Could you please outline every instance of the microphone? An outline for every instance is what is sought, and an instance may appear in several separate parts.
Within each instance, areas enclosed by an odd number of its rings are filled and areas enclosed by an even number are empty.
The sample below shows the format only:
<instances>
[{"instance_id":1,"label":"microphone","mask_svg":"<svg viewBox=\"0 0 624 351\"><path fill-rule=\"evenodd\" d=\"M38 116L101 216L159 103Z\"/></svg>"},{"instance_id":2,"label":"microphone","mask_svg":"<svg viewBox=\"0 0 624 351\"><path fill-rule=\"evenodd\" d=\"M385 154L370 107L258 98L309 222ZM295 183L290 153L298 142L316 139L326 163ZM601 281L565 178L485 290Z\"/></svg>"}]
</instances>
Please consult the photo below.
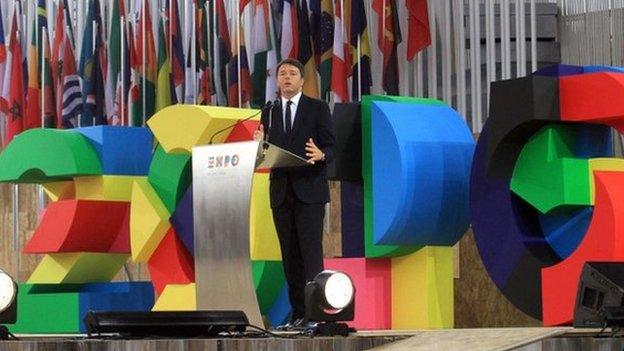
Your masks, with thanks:
<instances>
[{"instance_id":1,"label":"microphone","mask_svg":"<svg viewBox=\"0 0 624 351\"><path fill-rule=\"evenodd\" d=\"M264 133L264 143L262 144L267 144L269 135L272 127L272 121L273 107L271 106L280 106L281 102L279 98L278 98L273 101L266 102L269 107L269 121L267 130Z\"/></svg>"},{"instance_id":2,"label":"microphone","mask_svg":"<svg viewBox=\"0 0 624 351\"><path fill-rule=\"evenodd\" d=\"M234 127L238 124L247 121L261 113L272 106L273 105L273 101L269 101L265 103L265 104L259 111L249 116L230 125L224 128L219 130L213 134L209 140L208 146L209 145L213 144L213 141L214 137L227 130Z\"/></svg>"}]
</instances>

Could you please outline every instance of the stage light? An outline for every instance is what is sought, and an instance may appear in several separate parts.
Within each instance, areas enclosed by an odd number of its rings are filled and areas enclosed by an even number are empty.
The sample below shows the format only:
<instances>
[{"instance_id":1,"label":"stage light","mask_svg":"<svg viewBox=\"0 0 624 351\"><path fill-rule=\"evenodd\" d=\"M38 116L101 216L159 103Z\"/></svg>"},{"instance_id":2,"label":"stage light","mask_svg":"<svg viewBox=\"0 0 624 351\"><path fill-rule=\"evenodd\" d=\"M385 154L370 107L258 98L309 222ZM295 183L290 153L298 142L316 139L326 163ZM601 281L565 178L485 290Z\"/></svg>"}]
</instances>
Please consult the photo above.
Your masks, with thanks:
<instances>
[{"instance_id":1,"label":"stage light","mask_svg":"<svg viewBox=\"0 0 624 351\"><path fill-rule=\"evenodd\" d=\"M354 317L355 293L355 288L351 279L346 273L338 271L326 270L319 273L314 280L308 283L305 288L306 310L306 319L311 322L319 322L307 331L309 334L326 336L335 335L342 335L347 336L349 332L353 330L344 323L335 323L339 321L352 321Z\"/></svg>"},{"instance_id":2,"label":"stage light","mask_svg":"<svg viewBox=\"0 0 624 351\"><path fill-rule=\"evenodd\" d=\"M84 318L84 322L89 335L98 334L117 334L130 337L144 337L148 336L171 337L214 337L224 332L244 332L249 323L244 311L224 311L89 311Z\"/></svg>"},{"instance_id":3,"label":"stage light","mask_svg":"<svg viewBox=\"0 0 624 351\"><path fill-rule=\"evenodd\" d=\"M8 330L8 328L1 324L14 324L17 320L17 297L18 287L14 280L8 274L1 270L0 271L0 340L6 340L13 336Z\"/></svg>"},{"instance_id":4,"label":"stage light","mask_svg":"<svg viewBox=\"0 0 624 351\"><path fill-rule=\"evenodd\" d=\"M624 326L624 307L620 306L603 306L600 311L600 315L604 320L603 328L610 327L614 330L618 330Z\"/></svg>"},{"instance_id":5,"label":"stage light","mask_svg":"<svg viewBox=\"0 0 624 351\"><path fill-rule=\"evenodd\" d=\"M616 262L586 262L583 267L579 280L574 315L573 326L585 328L601 328L607 323L624 325L624 313L618 313L618 309L622 310L622 302L624 298L624 263Z\"/></svg>"}]
</instances>

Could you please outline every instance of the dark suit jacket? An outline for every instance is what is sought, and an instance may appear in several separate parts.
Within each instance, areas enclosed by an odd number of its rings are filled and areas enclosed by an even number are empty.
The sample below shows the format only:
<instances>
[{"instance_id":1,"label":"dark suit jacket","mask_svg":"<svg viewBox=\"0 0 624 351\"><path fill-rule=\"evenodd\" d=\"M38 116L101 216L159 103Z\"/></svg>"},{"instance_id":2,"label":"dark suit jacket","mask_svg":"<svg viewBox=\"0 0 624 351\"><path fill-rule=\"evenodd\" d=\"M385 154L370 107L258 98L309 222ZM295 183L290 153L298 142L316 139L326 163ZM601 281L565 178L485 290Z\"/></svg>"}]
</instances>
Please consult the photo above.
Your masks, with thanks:
<instances>
[{"instance_id":1,"label":"dark suit jacket","mask_svg":"<svg viewBox=\"0 0 624 351\"><path fill-rule=\"evenodd\" d=\"M333 151L335 139L331 121L331 115L328 105L323 101L311 98L302 94L297 109L291 133L288 137L284 131L281 101L272 107L272 124L269 128L269 112L267 111L262 114L261 120L268 135L268 141L273 144L306 159L305 144L311 137L315 143L325 153L325 161L319 161L312 165L305 167L279 168L271 170L270 181L270 199L272 208L278 207L283 203L286 192L287 180L290 179L295 194L300 201L311 204L320 204L329 202L329 192L326 166L333 158Z\"/></svg>"}]
</instances>

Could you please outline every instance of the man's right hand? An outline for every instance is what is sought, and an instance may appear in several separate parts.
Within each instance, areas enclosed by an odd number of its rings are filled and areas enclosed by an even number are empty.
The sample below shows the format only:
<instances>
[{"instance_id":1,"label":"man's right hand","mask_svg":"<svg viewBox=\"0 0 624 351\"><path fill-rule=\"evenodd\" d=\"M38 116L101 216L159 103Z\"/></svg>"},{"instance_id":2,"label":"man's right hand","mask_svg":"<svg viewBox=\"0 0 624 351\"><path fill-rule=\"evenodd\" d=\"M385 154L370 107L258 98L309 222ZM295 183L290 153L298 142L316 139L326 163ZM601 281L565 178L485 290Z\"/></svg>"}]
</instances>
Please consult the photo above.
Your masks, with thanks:
<instances>
[{"instance_id":1,"label":"man's right hand","mask_svg":"<svg viewBox=\"0 0 624 351\"><path fill-rule=\"evenodd\" d=\"M264 139L264 131L263 124L260 124L258 129L254 131L253 136L254 141L263 141Z\"/></svg>"}]
</instances>

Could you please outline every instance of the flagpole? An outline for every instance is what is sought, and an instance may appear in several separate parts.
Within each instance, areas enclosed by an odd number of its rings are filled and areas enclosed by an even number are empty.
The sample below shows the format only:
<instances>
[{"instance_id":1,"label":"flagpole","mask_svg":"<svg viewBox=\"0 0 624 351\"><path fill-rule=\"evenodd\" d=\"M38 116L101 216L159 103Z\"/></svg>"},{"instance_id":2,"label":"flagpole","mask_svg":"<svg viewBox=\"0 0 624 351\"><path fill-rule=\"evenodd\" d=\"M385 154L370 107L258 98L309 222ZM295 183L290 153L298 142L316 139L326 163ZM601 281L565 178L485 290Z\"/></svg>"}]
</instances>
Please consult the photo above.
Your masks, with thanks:
<instances>
[{"instance_id":1,"label":"flagpole","mask_svg":"<svg viewBox=\"0 0 624 351\"><path fill-rule=\"evenodd\" d=\"M238 52L237 59L237 78L238 82L237 86L238 98L238 107L241 108L242 106L242 92L241 87L242 89L241 65L240 34L241 30L241 16L242 14L239 8L240 4L240 0L236 0L235 5L236 5L235 10L237 14L236 19L236 30L237 34L236 39L237 44L236 48L236 52Z\"/></svg>"},{"instance_id":2,"label":"flagpole","mask_svg":"<svg viewBox=\"0 0 624 351\"><path fill-rule=\"evenodd\" d=\"M13 250L15 254L15 267L16 271L15 275L15 279L19 282L19 274L20 258L19 251L20 253L19 232L19 189L18 184L13 184L12 200L13 218ZM21 44L21 28L19 28L19 17L15 15L15 19L18 23L16 23L16 28L18 28L16 35L20 40L20 46ZM14 2L14 6L19 6L17 2ZM14 7L14 12L17 10Z\"/></svg>"},{"instance_id":3,"label":"flagpole","mask_svg":"<svg viewBox=\"0 0 624 351\"><path fill-rule=\"evenodd\" d=\"M141 23L142 33L142 59L142 86L141 84L142 92L142 126L145 126L146 118L146 68L145 64L146 56L146 10L146 0L143 0L141 5L142 11L141 15L142 19Z\"/></svg>"},{"instance_id":4,"label":"flagpole","mask_svg":"<svg viewBox=\"0 0 624 351\"><path fill-rule=\"evenodd\" d=\"M172 37L173 31L172 10L173 6L171 0L168 0L168 18L167 18L169 26L169 41L168 45L169 49L169 56L170 64L174 63L173 62L173 52L172 47L173 35ZM175 85L174 88L173 86L175 94ZM177 98L177 93L176 95L176 100Z\"/></svg>"},{"instance_id":5,"label":"flagpole","mask_svg":"<svg viewBox=\"0 0 624 351\"><path fill-rule=\"evenodd\" d=\"M41 80L39 86L39 92L41 96L41 128L45 128L45 101L44 84L45 80L44 61L44 50L43 46L45 42L45 36L44 29L42 26L41 31L41 36L35 36L38 44L41 44L40 60L41 70ZM45 205L44 191L42 185L37 185L37 216L40 215ZM36 19L35 24L37 29L39 28L38 17L38 11L35 11L34 15ZM39 53L39 45L37 45L36 52ZM39 10L38 9L38 5L35 3L35 10ZM36 29L35 34L37 34L40 32ZM41 220L40 216L38 220Z\"/></svg>"},{"instance_id":6,"label":"flagpole","mask_svg":"<svg viewBox=\"0 0 624 351\"><path fill-rule=\"evenodd\" d=\"M206 59L207 65L205 74L212 73L212 62L211 58L212 48L210 40L210 28L212 24L212 19L210 18L210 14L209 3L205 2L204 4L206 16L206 36L207 50L206 55L207 55ZM211 86L210 93L210 97L209 97L211 106L213 104L212 99L213 92L212 91L212 86ZM212 84L214 80L214 76L213 78L212 75L209 83Z\"/></svg>"},{"instance_id":7,"label":"flagpole","mask_svg":"<svg viewBox=\"0 0 624 351\"><path fill-rule=\"evenodd\" d=\"M219 66L220 64L219 50L218 33L218 27L216 11L217 7L217 3L213 3L212 19L213 33L212 38L215 45L216 50L214 52L214 60L212 68L214 73L215 73L212 77L215 84L215 99L216 105L220 105L221 102L219 97L221 87L218 85L222 85L221 79L221 75L220 68L216 63L217 60L219 60ZM218 80L218 84L216 83Z\"/></svg>"},{"instance_id":8,"label":"flagpole","mask_svg":"<svg viewBox=\"0 0 624 351\"><path fill-rule=\"evenodd\" d=\"M124 113L125 111L125 76L124 72L125 64L124 56L125 40L125 16L120 17L120 33L121 31L120 40L121 49L120 52L120 68L121 88L120 109L121 125L129 126L128 120L129 120L128 116ZM125 14L125 8L124 11Z\"/></svg>"},{"instance_id":9,"label":"flagpole","mask_svg":"<svg viewBox=\"0 0 624 351\"><path fill-rule=\"evenodd\" d=\"M377 30L381 32L382 43L381 41L381 46L382 70L382 76L381 87L383 92L387 94L384 87L384 82L383 78L384 74L383 71L385 68L385 45L386 41L385 36L385 23L386 17L385 13L386 7L386 1L388 0L383 0L382 3L382 28L377 28L379 29ZM378 33L379 36L379 32Z\"/></svg>"},{"instance_id":10,"label":"flagpole","mask_svg":"<svg viewBox=\"0 0 624 351\"><path fill-rule=\"evenodd\" d=\"M19 191L18 184L13 184L12 200L13 220L13 250L15 257L15 277L16 281L19 281L19 275L20 255L19 230Z\"/></svg>"},{"instance_id":11,"label":"flagpole","mask_svg":"<svg viewBox=\"0 0 624 351\"><path fill-rule=\"evenodd\" d=\"M96 27L96 23L95 19L92 23L92 51L94 56L98 54L96 51ZM94 110L92 114L92 126L95 126L96 124L95 108L92 110ZM94 107L95 105L95 100L94 102ZM93 86L94 82L92 82Z\"/></svg>"},{"instance_id":12,"label":"flagpole","mask_svg":"<svg viewBox=\"0 0 624 351\"><path fill-rule=\"evenodd\" d=\"M191 19L193 38L191 42L191 46L189 51L192 54L191 59L191 63L193 79L194 88L193 95L193 103L197 105L198 85L197 64L196 60L197 54L197 42L196 44L197 39L196 28L197 28L196 24L196 10L195 3L193 3L191 7L192 12L191 15Z\"/></svg>"},{"instance_id":13,"label":"flagpole","mask_svg":"<svg viewBox=\"0 0 624 351\"><path fill-rule=\"evenodd\" d=\"M41 104L40 113L41 124L41 128L45 128L45 118L44 113L45 99L43 89L43 84L45 77L44 73L43 60L43 47L39 58L40 70L40 75L41 79L39 85L39 91ZM36 52L39 53L39 43L43 43L43 29L42 27L41 35L41 39L40 41L37 34L36 39L37 45L36 48ZM38 14L36 14L37 21L35 23L36 28L39 29L38 22ZM39 34L39 30L36 30L36 33Z\"/></svg>"},{"instance_id":14,"label":"flagpole","mask_svg":"<svg viewBox=\"0 0 624 351\"><path fill-rule=\"evenodd\" d=\"M13 221L13 251L15 254L15 279L19 282L19 272L20 258L19 251L20 253L19 236L19 191L18 184L13 184L12 199ZM20 38L21 32L20 34L21 28L19 28L19 23L15 23L17 29L16 38ZM14 7L13 11L14 15L16 10L15 7L18 6L17 2L14 2ZM19 22L19 17L17 16L12 16L16 22ZM21 40L20 43L21 46Z\"/></svg>"},{"instance_id":15,"label":"flagpole","mask_svg":"<svg viewBox=\"0 0 624 351\"><path fill-rule=\"evenodd\" d=\"M361 74L362 76L361 57L361 33L360 33L357 38L357 50L358 60L357 58L358 66L358 101L361 101L362 91L362 79ZM351 11L353 11L352 8Z\"/></svg>"}]
</instances>

